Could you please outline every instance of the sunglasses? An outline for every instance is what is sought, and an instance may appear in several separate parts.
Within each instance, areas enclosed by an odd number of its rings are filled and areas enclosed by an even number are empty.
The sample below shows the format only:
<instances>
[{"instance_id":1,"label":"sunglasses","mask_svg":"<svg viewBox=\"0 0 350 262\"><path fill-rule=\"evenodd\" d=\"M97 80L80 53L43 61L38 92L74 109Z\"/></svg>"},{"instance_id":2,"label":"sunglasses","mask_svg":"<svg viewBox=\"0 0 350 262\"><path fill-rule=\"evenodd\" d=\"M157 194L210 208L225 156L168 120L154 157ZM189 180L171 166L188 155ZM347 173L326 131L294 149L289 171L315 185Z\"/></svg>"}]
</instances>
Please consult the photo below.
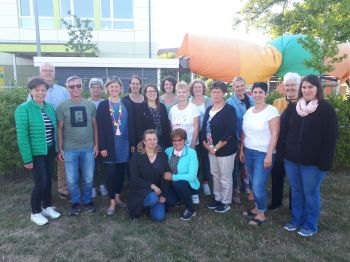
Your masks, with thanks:
<instances>
[{"instance_id":1,"label":"sunglasses","mask_svg":"<svg viewBox=\"0 0 350 262\"><path fill-rule=\"evenodd\" d=\"M71 89L76 89L74 88L79 89L83 86L81 84L78 84L74 85L69 85L68 87Z\"/></svg>"}]
</instances>

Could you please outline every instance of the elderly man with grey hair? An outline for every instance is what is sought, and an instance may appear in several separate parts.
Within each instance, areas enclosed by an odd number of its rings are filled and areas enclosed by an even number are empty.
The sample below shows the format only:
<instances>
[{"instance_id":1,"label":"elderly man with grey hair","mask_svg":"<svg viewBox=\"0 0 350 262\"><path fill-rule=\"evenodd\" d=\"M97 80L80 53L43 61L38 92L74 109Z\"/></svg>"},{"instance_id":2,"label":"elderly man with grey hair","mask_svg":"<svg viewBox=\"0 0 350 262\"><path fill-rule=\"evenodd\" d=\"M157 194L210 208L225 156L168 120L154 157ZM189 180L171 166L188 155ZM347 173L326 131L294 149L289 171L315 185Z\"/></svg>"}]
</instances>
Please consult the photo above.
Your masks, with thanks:
<instances>
[{"instance_id":1,"label":"elderly man with grey hair","mask_svg":"<svg viewBox=\"0 0 350 262\"><path fill-rule=\"evenodd\" d=\"M271 203L269 206L269 210L275 210L281 207L283 203L283 192L284 184L285 170L283 160L283 153L279 150L280 146L277 146L276 159L274 166L271 172ZM273 104L279 111L281 115L281 120L283 117L283 112L287 107L289 103L293 103L297 101L298 97L299 86L301 82L301 78L299 74L291 72L289 72L283 76L283 84L285 93L284 97L276 99ZM280 137L278 143L279 145L284 144Z\"/></svg>"},{"instance_id":2,"label":"elderly man with grey hair","mask_svg":"<svg viewBox=\"0 0 350 262\"><path fill-rule=\"evenodd\" d=\"M40 65L40 77L46 81L49 86L45 100L48 103L52 105L55 111L59 105L66 100L70 99L70 95L66 88L55 83L55 67L51 63L45 62ZM65 172L63 163L57 160L57 183L58 191L61 197L67 199L69 198L69 192L66 180ZM27 100L32 100L30 93Z\"/></svg>"}]
</instances>

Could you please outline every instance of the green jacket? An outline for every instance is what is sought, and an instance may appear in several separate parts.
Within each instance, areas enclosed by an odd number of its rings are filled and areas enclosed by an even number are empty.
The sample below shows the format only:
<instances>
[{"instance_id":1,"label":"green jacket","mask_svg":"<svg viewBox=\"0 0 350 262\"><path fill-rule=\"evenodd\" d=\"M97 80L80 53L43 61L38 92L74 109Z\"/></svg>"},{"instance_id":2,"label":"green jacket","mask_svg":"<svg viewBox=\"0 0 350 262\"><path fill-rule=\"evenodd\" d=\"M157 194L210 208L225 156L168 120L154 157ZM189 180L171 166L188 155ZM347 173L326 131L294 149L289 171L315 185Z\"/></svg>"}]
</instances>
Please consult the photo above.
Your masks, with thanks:
<instances>
[{"instance_id":1,"label":"green jacket","mask_svg":"<svg viewBox=\"0 0 350 262\"><path fill-rule=\"evenodd\" d=\"M56 152L58 151L57 140L57 123L54 108L50 104L46 103L42 106L38 104L32 100L30 100L20 105L16 108L15 115L17 138L19 148L22 159L25 164L33 162L33 156L42 155L47 155L48 149L46 141L46 137L44 121L42 116L41 107L45 111L47 115L51 120L54 127L54 131L55 145Z\"/></svg>"}]
</instances>

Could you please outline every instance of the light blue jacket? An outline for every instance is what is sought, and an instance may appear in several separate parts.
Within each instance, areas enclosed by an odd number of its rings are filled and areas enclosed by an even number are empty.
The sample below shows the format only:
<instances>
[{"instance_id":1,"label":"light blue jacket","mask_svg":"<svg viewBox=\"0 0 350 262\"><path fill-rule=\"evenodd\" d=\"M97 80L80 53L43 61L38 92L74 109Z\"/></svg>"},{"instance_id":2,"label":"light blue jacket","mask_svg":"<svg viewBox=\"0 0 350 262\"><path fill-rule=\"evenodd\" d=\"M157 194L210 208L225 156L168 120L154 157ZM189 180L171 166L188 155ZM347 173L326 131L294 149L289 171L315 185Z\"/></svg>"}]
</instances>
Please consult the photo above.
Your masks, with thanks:
<instances>
[{"instance_id":1,"label":"light blue jacket","mask_svg":"<svg viewBox=\"0 0 350 262\"><path fill-rule=\"evenodd\" d=\"M236 129L237 137L238 141L241 141L242 131L243 120L243 116L246 112L246 108L245 103L240 100L236 95L234 95L232 96L226 100L226 103L230 105L235 109L236 113ZM247 97L248 97L249 102L251 107L255 105L254 99L246 94L243 95Z\"/></svg>"},{"instance_id":2,"label":"light blue jacket","mask_svg":"<svg viewBox=\"0 0 350 262\"><path fill-rule=\"evenodd\" d=\"M200 186L200 183L197 177L198 169L198 163L197 154L195 150L185 145L181 156L178 163L177 168L178 173L177 174L173 174L172 179L173 181L177 181L181 180L188 181L193 190L198 190ZM173 147L170 147L165 150L165 152L168 157L168 161L170 162L171 157L173 153L174 149Z\"/></svg>"}]
</instances>

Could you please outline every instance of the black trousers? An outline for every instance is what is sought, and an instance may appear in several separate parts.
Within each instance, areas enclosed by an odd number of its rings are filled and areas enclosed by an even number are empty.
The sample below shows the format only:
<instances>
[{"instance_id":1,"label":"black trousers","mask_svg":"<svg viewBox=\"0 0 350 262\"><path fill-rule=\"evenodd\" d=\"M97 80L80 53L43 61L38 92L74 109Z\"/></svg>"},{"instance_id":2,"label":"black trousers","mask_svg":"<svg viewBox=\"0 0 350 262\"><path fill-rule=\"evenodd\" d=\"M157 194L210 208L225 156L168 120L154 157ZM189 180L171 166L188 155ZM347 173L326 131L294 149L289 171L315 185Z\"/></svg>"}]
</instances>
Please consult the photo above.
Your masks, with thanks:
<instances>
[{"instance_id":1,"label":"black trousers","mask_svg":"<svg viewBox=\"0 0 350 262\"><path fill-rule=\"evenodd\" d=\"M104 169L106 173L107 177L107 188L109 195L110 199L114 199L115 198L115 194L120 194L123 186L125 174L126 163L104 163Z\"/></svg>"},{"instance_id":2,"label":"black trousers","mask_svg":"<svg viewBox=\"0 0 350 262\"><path fill-rule=\"evenodd\" d=\"M285 170L284 163L282 162L278 162L276 161L272 169L271 174L271 206L276 207L277 207L281 206L283 202L284 182L285 174ZM291 197L291 190L289 190L289 206L291 209L291 201L290 203Z\"/></svg>"},{"instance_id":3,"label":"black trousers","mask_svg":"<svg viewBox=\"0 0 350 262\"><path fill-rule=\"evenodd\" d=\"M56 155L54 146L50 146L48 149L48 155L39 155L33 157L33 168L31 172L33 177L34 185L32 190L31 199L31 205L32 213L35 214L42 212L42 207L45 208L52 206L52 178L54 167L54 160Z\"/></svg>"}]
</instances>

